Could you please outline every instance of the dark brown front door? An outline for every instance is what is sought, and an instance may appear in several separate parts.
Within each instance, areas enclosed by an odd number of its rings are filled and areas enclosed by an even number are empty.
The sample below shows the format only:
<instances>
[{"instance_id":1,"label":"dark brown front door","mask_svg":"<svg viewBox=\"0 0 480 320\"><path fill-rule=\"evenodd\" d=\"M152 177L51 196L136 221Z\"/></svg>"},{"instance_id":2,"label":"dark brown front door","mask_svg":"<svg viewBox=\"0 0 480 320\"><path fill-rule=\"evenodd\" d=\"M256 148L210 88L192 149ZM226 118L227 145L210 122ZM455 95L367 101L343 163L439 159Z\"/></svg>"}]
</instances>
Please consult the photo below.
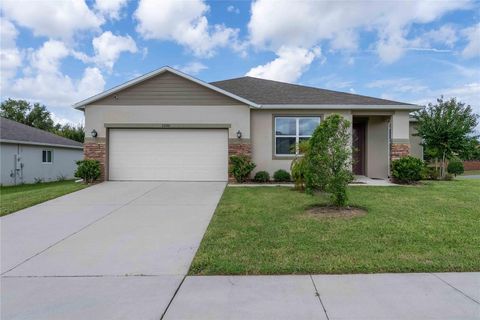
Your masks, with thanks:
<instances>
[{"instance_id":1,"label":"dark brown front door","mask_svg":"<svg viewBox=\"0 0 480 320\"><path fill-rule=\"evenodd\" d=\"M353 173L356 175L365 175L365 123L354 123L352 129L352 137L353 159Z\"/></svg>"}]
</instances>

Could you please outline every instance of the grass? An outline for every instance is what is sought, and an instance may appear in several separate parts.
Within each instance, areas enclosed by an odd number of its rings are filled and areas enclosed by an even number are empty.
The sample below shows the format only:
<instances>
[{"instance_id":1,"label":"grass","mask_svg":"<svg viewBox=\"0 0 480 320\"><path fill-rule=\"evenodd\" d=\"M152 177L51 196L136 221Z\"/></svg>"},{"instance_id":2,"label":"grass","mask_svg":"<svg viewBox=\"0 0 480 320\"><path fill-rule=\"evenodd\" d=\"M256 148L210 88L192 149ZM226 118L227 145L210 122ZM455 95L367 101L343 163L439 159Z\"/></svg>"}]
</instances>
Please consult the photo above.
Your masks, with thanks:
<instances>
[{"instance_id":1,"label":"grass","mask_svg":"<svg viewBox=\"0 0 480 320\"><path fill-rule=\"evenodd\" d=\"M468 170L470 171L465 171L463 175L480 175L480 170Z\"/></svg>"},{"instance_id":2,"label":"grass","mask_svg":"<svg viewBox=\"0 0 480 320\"><path fill-rule=\"evenodd\" d=\"M324 195L310 196L285 187L227 188L204 237L188 273L202 275L225 274L302 274L312 273L321 274L352 273L468 271L480 271L480 180L426 182L421 185L400 187L372 187L358 186L349 188L351 204L369 210L366 216L347 219L323 218L312 218L305 214L305 209L312 205L326 203L329 199Z\"/></svg>"},{"instance_id":3,"label":"grass","mask_svg":"<svg viewBox=\"0 0 480 320\"><path fill-rule=\"evenodd\" d=\"M28 184L13 186L4 186L0 187L0 216L4 216L11 213L46 201L84 188L86 186L81 183L76 183L72 180L65 181L53 182L34 184Z\"/></svg>"}]
</instances>

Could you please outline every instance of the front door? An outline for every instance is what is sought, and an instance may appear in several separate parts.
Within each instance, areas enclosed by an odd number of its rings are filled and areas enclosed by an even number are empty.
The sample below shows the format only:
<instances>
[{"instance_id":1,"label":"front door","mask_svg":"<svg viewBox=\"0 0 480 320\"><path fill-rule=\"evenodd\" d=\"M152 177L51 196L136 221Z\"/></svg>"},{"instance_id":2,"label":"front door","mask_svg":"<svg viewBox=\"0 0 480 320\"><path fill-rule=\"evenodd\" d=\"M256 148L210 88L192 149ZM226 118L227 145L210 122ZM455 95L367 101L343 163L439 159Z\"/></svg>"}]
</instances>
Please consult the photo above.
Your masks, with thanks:
<instances>
[{"instance_id":1,"label":"front door","mask_svg":"<svg viewBox=\"0 0 480 320\"><path fill-rule=\"evenodd\" d=\"M353 173L356 175L365 175L365 123L354 123L352 129L352 139Z\"/></svg>"}]
</instances>

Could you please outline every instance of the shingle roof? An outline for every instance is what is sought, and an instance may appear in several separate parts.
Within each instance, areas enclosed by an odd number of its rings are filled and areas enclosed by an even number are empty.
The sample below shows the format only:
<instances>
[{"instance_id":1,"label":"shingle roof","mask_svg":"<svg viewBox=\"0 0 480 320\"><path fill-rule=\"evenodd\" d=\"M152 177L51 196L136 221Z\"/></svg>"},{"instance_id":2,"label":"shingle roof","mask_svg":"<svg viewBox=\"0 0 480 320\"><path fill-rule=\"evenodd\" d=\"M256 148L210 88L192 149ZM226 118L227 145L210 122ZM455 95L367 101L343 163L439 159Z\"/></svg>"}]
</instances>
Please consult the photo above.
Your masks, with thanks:
<instances>
[{"instance_id":1,"label":"shingle roof","mask_svg":"<svg viewBox=\"0 0 480 320\"><path fill-rule=\"evenodd\" d=\"M210 84L261 105L356 105L403 105L407 106L411 104L347 93L281 82L251 77L246 76L238 78L220 81L212 82Z\"/></svg>"},{"instance_id":2,"label":"shingle roof","mask_svg":"<svg viewBox=\"0 0 480 320\"><path fill-rule=\"evenodd\" d=\"M62 137L49 132L38 129L1 117L0 118L0 141L9 141L22 142L26 144L32 143L33 144L40 144L54 146L60 146L82 148L83 144L79 142Z\"/></svg>"}]
</instances>

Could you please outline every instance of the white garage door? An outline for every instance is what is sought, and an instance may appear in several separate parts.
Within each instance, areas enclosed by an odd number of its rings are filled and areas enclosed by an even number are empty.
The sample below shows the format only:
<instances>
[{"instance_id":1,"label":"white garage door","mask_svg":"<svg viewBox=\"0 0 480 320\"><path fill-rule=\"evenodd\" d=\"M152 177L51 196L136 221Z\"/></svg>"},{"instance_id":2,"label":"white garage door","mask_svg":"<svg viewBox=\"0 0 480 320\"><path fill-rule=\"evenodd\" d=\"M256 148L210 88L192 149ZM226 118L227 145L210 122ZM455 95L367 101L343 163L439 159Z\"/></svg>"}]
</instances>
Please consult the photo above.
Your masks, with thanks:
<instances>
[{"instance_id":1,"label":"white garage door","mask_svg":"<svg viewBox=\"0 0 480 320\"><path fill-rule=\"evenodd\" d=\"M228 177L228 133L226 129L109 129L109 180L161 180L184 181L226 181Z\"/></svg>"}]
</instances>

